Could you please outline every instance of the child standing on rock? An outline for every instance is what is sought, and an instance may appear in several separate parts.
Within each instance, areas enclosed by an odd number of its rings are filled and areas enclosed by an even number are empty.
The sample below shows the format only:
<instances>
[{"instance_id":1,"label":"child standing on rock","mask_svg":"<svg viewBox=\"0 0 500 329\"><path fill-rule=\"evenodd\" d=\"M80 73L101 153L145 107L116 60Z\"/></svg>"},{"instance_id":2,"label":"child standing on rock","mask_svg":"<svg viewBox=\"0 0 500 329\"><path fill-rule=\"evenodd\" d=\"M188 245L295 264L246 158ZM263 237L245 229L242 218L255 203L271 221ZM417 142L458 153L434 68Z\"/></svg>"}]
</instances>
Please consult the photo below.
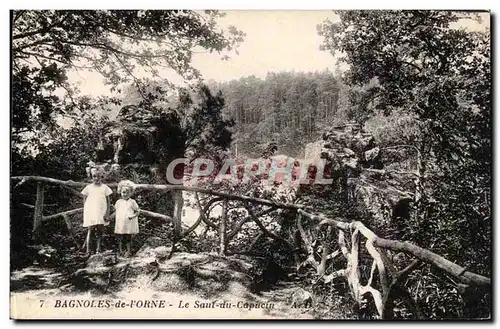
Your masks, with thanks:
<instances>
[{"instance_id":1,"label":"child standing on rock","mask_svg":"<svg viewBox=\"0 0 500 329\"><path fill-rule=\"evenodd\" d=\"M100 253L101 251L102 237L104 226L110 224L106 220L109 214L110 206L109 197L112 193L112 190L106 185L102 183L103 174L102 171L97 168L91 168L90 173L92 180L92 184L87 185L80 193L84 196L84 206L83 227L88 228L86 243L86 249L87 255L90 255L91 247L90 245L92 233L95 233L97 242L96 253Z\"/></svg>"},{"instance_id":2,"label":"child standing on rock","mask_svg":"<svg viewBox=\"0 0 500 329\"><path fill-rule=\"evenodd\" d=\"M119 252L121 256L123 253L123 244L126 243L126 250L125 257L130 257L132 248L132 240L134 235L139 233L138 216L140 210L136 201L131 198L131 196L135 189L135 184L131 181L125 180L118 183L118 192L122 197L115 203L115 232L119 237Z\"/></svg>"}]
</instances>

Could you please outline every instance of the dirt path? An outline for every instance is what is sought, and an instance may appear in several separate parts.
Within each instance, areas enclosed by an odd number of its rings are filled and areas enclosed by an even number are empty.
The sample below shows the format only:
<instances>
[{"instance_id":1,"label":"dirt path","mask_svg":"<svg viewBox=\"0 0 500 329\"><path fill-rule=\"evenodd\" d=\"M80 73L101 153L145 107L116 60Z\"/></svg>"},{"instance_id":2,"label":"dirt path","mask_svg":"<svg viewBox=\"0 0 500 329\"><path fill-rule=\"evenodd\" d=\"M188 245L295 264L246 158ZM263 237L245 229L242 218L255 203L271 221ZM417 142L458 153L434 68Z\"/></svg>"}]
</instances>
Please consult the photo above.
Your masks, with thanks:
<instances>
[{"instance_id":1,"label":"dirt path","mask_svg":"<svg viewBox=\"0 0 500 329\"><path fill-rule=\"evenodd\" d=\"M11 317L21 319L188 319L311 319L313 315L306 309L292 308L291 295L297 287L292 284L279 284L275 289L259 294L254 294L237 282L230 281L227 286L221 293L210 296L204 296L195 290L171 291L162 291L155 288L151 281L151 276L142 275L134 279L132 284L125 285L122 289L109 293L73 292L65 281L63 275L52 270L35 267L31 267L18 271L14 271L11 276Z\"/></svg>"}]
</instances>

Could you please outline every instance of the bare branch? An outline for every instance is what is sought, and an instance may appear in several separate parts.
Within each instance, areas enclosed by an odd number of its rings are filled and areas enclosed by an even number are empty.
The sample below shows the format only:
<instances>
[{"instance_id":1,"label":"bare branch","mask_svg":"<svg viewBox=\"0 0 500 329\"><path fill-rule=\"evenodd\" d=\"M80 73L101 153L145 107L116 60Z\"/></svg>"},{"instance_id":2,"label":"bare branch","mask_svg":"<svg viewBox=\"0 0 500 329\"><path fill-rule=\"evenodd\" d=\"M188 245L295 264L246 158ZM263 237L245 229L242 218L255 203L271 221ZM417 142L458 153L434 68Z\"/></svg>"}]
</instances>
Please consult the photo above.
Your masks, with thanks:
<instances>
[{"instance_id":1,"label":"bare branch","mask_svg":"<svg viewBox=\"0 0 500 329\"><path fill-rule=\"evenodd\" d=\"M288 241L281 237L267 230L260 220L258 219L256 215L251 208L247 206L246 208L248 211L252 219L263 232L266 235L274 239L283 243L287 248L292 249L293 249L293 247Z\"/></svg>"}]
</instances>

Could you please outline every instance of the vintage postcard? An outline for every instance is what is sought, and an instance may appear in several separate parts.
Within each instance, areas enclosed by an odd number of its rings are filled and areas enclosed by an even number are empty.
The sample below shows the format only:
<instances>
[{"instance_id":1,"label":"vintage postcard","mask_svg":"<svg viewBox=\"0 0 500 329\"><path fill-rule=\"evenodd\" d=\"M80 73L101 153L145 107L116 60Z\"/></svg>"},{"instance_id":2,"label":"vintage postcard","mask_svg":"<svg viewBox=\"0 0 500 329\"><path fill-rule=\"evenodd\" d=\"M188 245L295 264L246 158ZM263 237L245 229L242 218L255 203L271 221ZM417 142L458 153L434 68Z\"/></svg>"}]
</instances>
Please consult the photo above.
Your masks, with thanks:
<instances>
[{"instance_id":1,"label":"vintage postcard","mask_svg":"<svg viewBox=\"0 0 500 329\"><path fill-rule=\"evenodd\" d=\"M490 11L385 10L315 11L113 10L11 10L10 317L16 320L45 319L159 319L492 320L492 116Z\"/></svg>"}]
</instances>

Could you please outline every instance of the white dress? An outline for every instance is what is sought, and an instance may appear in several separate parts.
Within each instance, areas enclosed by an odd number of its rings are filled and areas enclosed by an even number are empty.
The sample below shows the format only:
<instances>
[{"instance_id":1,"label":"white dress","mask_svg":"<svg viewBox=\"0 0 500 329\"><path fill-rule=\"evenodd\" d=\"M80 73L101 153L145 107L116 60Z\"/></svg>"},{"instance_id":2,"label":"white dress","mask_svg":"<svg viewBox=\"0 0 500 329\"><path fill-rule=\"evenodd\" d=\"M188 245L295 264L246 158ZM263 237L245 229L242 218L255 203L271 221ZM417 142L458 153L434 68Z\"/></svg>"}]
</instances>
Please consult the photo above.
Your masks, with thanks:
<instances>
[{"instance_id":1,"label":"white dress","mask_svg":"<svg viewBox=\"0 0 500 329\"><path fill-rule=\"evenodd\" d=\"M81 193L87 196L84 206L84 216L83 227L87 227L97 225L101 225L105 224L104 215L106 214L107 206L107 202L106 197L112 194L112 191L107 185L103 184L98 185L94 184L89 184L83 189Z\"/></svg>"},{"instance_id":2,"label":"white dress","mask_svg":"<svg viewBox=\"0 0 500 329\"><path fill-rule=\"evenodd\" d=\"M138 215L139 207L135 200L129 198L128 200L121 199L116 202L115 207L116 212L115 229L115 234L139 234ZM130 219L131 215L133 217Z\"/></svg>"}]
</instances>

